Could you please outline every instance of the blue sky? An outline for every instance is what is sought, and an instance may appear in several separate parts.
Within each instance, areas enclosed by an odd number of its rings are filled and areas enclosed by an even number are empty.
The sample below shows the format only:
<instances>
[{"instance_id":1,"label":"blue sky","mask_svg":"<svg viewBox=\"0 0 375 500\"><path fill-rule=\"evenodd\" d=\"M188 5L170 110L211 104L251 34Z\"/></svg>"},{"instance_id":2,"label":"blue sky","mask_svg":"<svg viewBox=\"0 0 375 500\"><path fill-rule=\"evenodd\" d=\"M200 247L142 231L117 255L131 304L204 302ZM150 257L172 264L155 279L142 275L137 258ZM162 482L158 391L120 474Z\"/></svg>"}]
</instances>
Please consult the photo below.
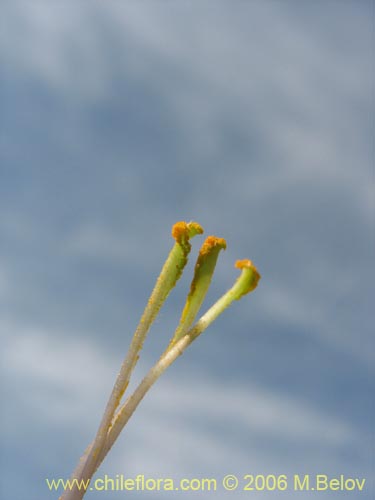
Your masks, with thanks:
<instances>
[{"instance_id":1,"label":"blue sky","mask_svg":"<svg viewBox=\"0 0 375 500\"><path fill-rule=\"evenodd\" d=\"M170 228L176 220L198 220L209 234L225 237L229 248L221 255L204 309L231 285L237 274L232 265L237 258L252 258L263 276L257 292L235 304L178 361L147 396L100 471L104 473L162 477L220 477L229 473L295 474L302 473L367 477L368 484L361 498L371 498L374 370L373 313L373 135L373 4L369 2L254 1L248 2L58 2L3 2L0 42L1 165L0 174L0 330L3 344L2 481L3 498L56 498L45 486L45 477L67 477L94 433L114 379L156 277L171 246ZM189 284L199 241L196 237L189 267L153 327L134 377L138 380L162 351L177 322ZM308 498L289 491L279 497ZM139 493L138 498L164 498L148 493ZM87 498L105 498L103 493L90 493ZM273 492L262 494L263 499L276 498ZM221 490L215 498L229 498Z\"/></svg>"}]
</instances>

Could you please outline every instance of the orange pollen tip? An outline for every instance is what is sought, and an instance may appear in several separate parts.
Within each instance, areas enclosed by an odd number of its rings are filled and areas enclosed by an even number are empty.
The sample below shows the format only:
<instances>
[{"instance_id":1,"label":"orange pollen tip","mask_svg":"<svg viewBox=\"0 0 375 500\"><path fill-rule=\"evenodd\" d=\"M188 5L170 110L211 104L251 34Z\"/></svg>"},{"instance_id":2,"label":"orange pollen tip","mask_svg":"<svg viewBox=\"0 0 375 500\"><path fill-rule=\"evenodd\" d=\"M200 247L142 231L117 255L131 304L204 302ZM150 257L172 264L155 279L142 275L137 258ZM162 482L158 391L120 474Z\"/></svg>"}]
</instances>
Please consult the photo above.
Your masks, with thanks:
<instances>
[{"instance_id":1,"label":"orange pollen tip","mask_svg":"<svg viewBox=\"0 0 375 500\"><path fill-rule=\"evenodd\" d=\"M203 228L199 224L195 222L191 222L187 223L183 221L179 221L173 225L172 230L172 236L177 242L186 241L191 237L197 234L203 234Z\"/></svg>"},{"instance_id":2,"label":"orange pollen tip","mask_svg":"<svg viewBox=\"0 0 375 500\"><path fill-rule=\"evenodd\" d=\"M183 221L178 221L180 222L175 223L172 228L172 236L176 241L180 241L183 237L187 238L188 236L188 230L187 223Z\"/></svg>"},{"instance_id":3,"label":"orange pollen tip","mask_svg":"<svg viewBox=\"0 0 375 500\"><path fill-rule=\"evenodd\" d=\"M259 280L261 276L258 271L254 264L253 264L251 260L245 259L241 260L237 260L235 264L235 267L239 269L249 269L253 270L256 275L258 275L257 276Z\"/></svg>"},{"instance_id":4,"label":"orange pollen tip","mask_svg":"<svg viewBox=\"0 0 375 500\"><path fill-rule=\"evenodd\" d=\"M235 263L235 267L241 269L245 268L249 268L250 269L254 267L254 266L251 260L245 259L241 260L237 260Z\"/></svg>"},{"instance_id":5,"label":"orange pollen tip","mask_svg":"<svg viewBox=\"0 0 375 500\"><path fill-rule=\"evenodd\" d=\"M217 247L220 249L226 249L226 241L224 238L220 238L213 236L208 236L202 246L199 252L201 256L205 255L211 252L212 249Z\"/></svg>"}]
</instances>

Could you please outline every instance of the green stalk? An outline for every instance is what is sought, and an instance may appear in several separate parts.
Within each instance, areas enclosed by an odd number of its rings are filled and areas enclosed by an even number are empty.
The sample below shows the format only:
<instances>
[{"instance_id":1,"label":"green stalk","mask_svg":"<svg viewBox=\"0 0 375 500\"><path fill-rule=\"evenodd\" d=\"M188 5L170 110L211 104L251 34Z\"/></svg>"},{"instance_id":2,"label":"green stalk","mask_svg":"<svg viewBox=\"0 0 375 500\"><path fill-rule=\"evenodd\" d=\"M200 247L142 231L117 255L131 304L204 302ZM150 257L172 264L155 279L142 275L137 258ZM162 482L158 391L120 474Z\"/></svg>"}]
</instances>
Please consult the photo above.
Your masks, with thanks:
<instances>
[{"instance_id":1,"label":"green stalk","mask_svg":"<svg viewBox=\"0 0 375 500\"><path fill-rule=\"evenodd\" d=\"M233 286L208 310L188 332L168 349L163 354L159 360L150 370L132 394L119 409L114 419L113 424L109 431L107 439L99 458L97 466L102 462L126 424L145 395L156 381L164 372L186 349L225 309L231 305L234 300L238 300L246 294L254 290L259 282L260 276L255 266L248 260L242 260L236 262L235 266L241 270L241 274L238 278Z\"/></svg>"},{"instance_id":2,"label":"green stalk","mask_svg":"<svg viewBox=\"0 0 375 500\"><path fill-rule=\"evenodd\" d=\"M202 228L197 222L177 222L172 229L172 235L175 239L175 243L163 267L135 332L128 352L122 364L99 427L93 443L88 447L84 455L80 460L73 474L72 479L86 480L91 478L97 467L97 461L104 445L116 410L127 387L132 373L139 357L139 353L152 323L156 317L162 305L180 277L187 262L191 247L189 239L204 232ZM71 491L65 491L59 500L80 500L86 492L76 489Z\"/></svg>"},{"instance_id":3,"label":"green stalk","mask_svg":"<svg viewBox=\"0 0 375 500\"><path fill-rule=\"evenodd\" d=\"M168 348L175 344L186 333L193 323L197 315L207 293L216 265L219 253L222 249L226 249L226 243L225 239L213 236L209 236L202 245L196 262L193 279L191 283L190 289L178 326L170 343Z\"/></svg>"}]
</instances>

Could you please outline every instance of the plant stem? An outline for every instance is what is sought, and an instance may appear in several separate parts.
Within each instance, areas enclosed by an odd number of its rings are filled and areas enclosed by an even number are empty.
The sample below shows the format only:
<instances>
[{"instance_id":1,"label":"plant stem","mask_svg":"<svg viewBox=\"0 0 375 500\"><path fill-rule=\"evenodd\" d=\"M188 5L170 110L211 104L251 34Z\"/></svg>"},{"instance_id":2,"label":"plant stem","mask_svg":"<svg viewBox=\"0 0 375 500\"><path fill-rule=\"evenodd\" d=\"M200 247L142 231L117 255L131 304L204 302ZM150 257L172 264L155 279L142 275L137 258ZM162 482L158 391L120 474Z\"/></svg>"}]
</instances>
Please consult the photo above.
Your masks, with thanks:
<instances>
[{"instance_id":1,"label":"plant stem","mask_svg":"<svg viewBox=\"0 0 375 500\"><path fill-rule=\"evenodd\" d=\"M124 427L147 392L157 380L164 372L185 350L225 309L231 305L234 300L238 300L244 295L255 289L260 278L260 275L251 261L244 260L242 261L237 261L236 266L242 270L241 274L234 284L198 321L189 331L172 346L164 352L160 359L150 370L132 394L119 409L113 421L113 424L109 431L105 445L101 452L97 463L97 467L100 465L118 437Z\"/></svg>"},{"instance_id":2,"label":"plant stem","mask_svg":"<svg viewBox=\"0 0 375 500\"><path fill-rule=\"evenodd\" d=\"M226 241L222 238L218 238L214 236L207 237L200 250L195 266L194 275L186 301L185 305L183 309L179 323L168 347L169 348L181 338L182 338L192 325L197 315L206 295L210 285L220 251L226 248Z\"/></svg>"},{"instance_id":3,"label":"plant stem","mask_svg":"<svg viewBox=\"0 0 375 500\"><path fill-rule=\"evenodd\" d=\"M133 337L130 347L121 367L94 440L80 460L71 478L79 480L90 480L97 467L97 462L107 438L107 434L116 410L128 385L133 370L139 357L139 351L141 350L149 329L156 316L168 295L180 277L187 262L187 258L191 248L189 239L197 234L201 234L203 230L200 225L194 222L187 223L179 222L172 227L172 235L176 241L162 269ZM66 490L59 500L78 500L84 497L85 490L75 488L70 491Z\"/></svg>"}]
</instances>

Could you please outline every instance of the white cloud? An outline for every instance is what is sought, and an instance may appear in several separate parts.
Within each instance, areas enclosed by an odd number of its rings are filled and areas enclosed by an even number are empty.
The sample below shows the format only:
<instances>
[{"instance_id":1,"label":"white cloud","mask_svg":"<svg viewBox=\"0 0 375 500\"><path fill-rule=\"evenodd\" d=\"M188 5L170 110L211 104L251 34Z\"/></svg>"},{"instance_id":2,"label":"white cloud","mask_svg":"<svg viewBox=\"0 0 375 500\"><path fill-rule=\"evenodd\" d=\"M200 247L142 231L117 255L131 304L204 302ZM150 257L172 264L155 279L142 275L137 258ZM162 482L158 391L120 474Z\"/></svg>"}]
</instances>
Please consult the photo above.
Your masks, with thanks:
<instances>
[{"instance_id":1,"label":"white cloud","mask_svg":"<svg viewBox=\"0 0 375 500\"><path fill-rule=\"evenodd\" d=\"M305 333L372 364L371 340L347 326L344 315L333 318L335 302L343 296L358 296L368 272L363 262L341 274L340 242L330 248L308 237L310 228L294 227L296 217L275 218L275 197L285 204L296 197L290 211L305 210L322 241L332 232L319 211L310 213L300 200L313 191L317 197L314 208L327 201L327 217L342 224L330 210L345 208L361 224L363 240L372 215L373 186L370 179L364 117L370 93L370 70L361 24L366 14L350 17L341 14L335 26L309 28L314 20L296 16L293 9L263 2L246 3L242 13L223 2L214 10L167 4L106 2L102 3L14 2L4 4L0 52L1 66L20 79L26 77L50 87L64 105L66 98L75 107L74 124L87 105L112 98L113 88L128 82L153 91L178 134L174 147L190 154L189 176L194 180L188 206L206 220L240 236L245 228L232 226L251 220L253 235L244 241L240 251L247 251L250 245L261 258L274 231L280 231L279 221L287 225L294 238L284 249L286 260L279 263L288 267L298 252L303 257L298 264L315 263L313 267L288 269L288 286L284 276L266 268L256 314L274 318L276 323L297 325ZM122 464L132 464L133 470L164 470L180 474L197 466L203 471L248 465L270 471L272 465L296 461L297 452L281 458L282 452L258 443L283 441L284 450L292 449L297 440L304 449L301 455L305 469L317 463L339 469L346 459L341 457L341 446L360 456L366 445L361 429L291 396L282 395L255 384L234 386L194 373L176 381L166 374L143 403L122 439L125 446L116 447L109 462L114 471L121 472ZM27 417L46 424L68 438L73 427L83 436L92 436L117 369L111 356L83 337L34 327L23 327L17 321L0 324L3 338L2 362L10 402L4 412L7 432L15 436ZM74 206L77 218L61 237L52 238L66 257L94 258L116 263L137 262L155 266L141 255L146 239L129 240L103 210L104 223L79 219L82 206ZM118 164L118 148L108 154L104 170L112 193L121 191L131 209L145 203L144 223L150 211L159 221L181 207L156 203L167 194L163 190L150 202L144 189L146 171L138 170L143 151L131 158L134 163L124 176L112 166ZM46 235L30 213L16 218L2 209L5 230L27 253L30 239L42 240ZM0 297L17 296L18 287L31 287L10 257L0 269ZM64 144L64 150L75 151L73 147L92 148L92 142L83 119L79 137L57 127L55 140ZM274 247L265 266L280 262L278 250ZM226 124L232 133L241 135L239 145L226 137ZM337 381L338 398L345 398L345 391ZM205 176L214 178L207 193ZM334 41L349 40L346 50ZM47 293L39 299L49 306ZM338 226L338 241L345 227ZM224 271L217 270L221 285ZM244 436L244 443L238 441L237 432ZM260 161L254 149L262 149ZM227 276L230 281L233 275L231 266ZM84 197L83 203L96 203ZM228 139L229 152L223 144Z\"/></svg>"},{"instance_id":2,"label":"white cloud","mask_svg":"<svg viewBox=\"0 0 375 500\"><path fill-rule=\"evenodd\" d=\"M136 427L135 432L141 440L156 439L159 443L169 432L171 446L175 438L180 438L186 433L194 441L195 432L199 434L203 431L193 427L191 421L197 420L223 426L229 429L240 429L244 436L271 438L303 443L307 446L318 443L329 448L361 438L358 432L335 416L326 415L321 411L291 397L271 392L255 384L235 385L208 378L206 374L192 373L182 379L173 380L167 374L159 380L134 418L141 419L142 425ZM109 354L98 349L95 344L64 336L50 335L41 329L37 330L2 323L1 328L4 333L2 363L8 382L12 380L12 392L18 406L27 405L27 412L61 428L65 424L74 425L86 430L98 421L100 409L104 403L118 368ZM211 437L206 438L213 448L224 446ZM13 415L10 427L19 425L20 419Z\"/></svg>"},{"instance_id":3,"label":"white cloud","mask_svg":"<svg viewBox=\"0 0 375 500\"><path fill-rule=\"evenodd\" d=\"M12 68L21 73L26 72L43 81L60 92L69 93L71 97L87 98L98 97L107 89L109 73L105 65L105 58L101 57L101 45L98 39L93 20L95 13L91 9L87 10L83 4L76 3L73 10L70 4L49 4L42 2L13 2L5 5L3 14L7 21L3 23L2 46L0 54L5 62ZM97 64L100 59L101 63Z\"/></svg>"},{"instance_id":4,"label":"white cloud","mask_svg":"<svg viewBox=\"0 0 375 500\"><path fill-rule=\"evenodd\" d=\"M148 228L149 221L142 222L140 219L139 224L140 230L136 241L125 230L121 233L112 227L107 227L100 224L82 224L75 228L68 236L63 243L63 250L66 255L76 257L92 258L114 263L119 263L130 267L137 262L141 262L142 270L148 272L155 273L155 262L151 253L156 254L166 252L172 247L174 241L170 235L167 227L165 228L165 238L154 239L151 232L157 228Z\"/></svg>"},{"instance_id":5,"label":"white cloud","mask_svg":"<svg viewBox=\"0 0 375 500\"><path fill-rule=\"evenodd\" d=\"M368 453L366 441L361 432L339 418L291 397L270 391L255 384L248 385L224 383L196 372L174 379L168 373L160 379L143 401L96 476L123 474L131 478L143 473L147 477L169 477L176 481L185 477L214 477L219 481L225 474L234 473L240 477L244 474L255 473L292 475L299 472L326 473L357 469L340 454L342 449L349 449L362 459ZM2 411L8 438L23 436L23 442L27 447L27 434L20 433L28 421L27 430L31 432L36 421L45 429L43 439L48 441L49 432L53 433L50 440L52 446L56 446L56 436L67 441L72 432L81 440L82 451L94 433L116 372L113 359L93 343L77 341L39 331L3 323L0 328L7 333L2 361L7 381L12 380L12 397ZM79 457L69 457L69 461L72 465ZM44 443L42 448L48 453L48 444ZM366 469L357 472L365 476ZM46 468L46 464L41 462L40 467ZM304 463L298 463L298 455Z\"/></svg>"},{"instance_id":6,"label":"white cloud","mask_svg":"<svg viewBox=\"0 0 375 500\"><path fill-rule=\"evenodd\" d=\"M292 10L259 3L242 7L241 15L223 2L214 13L203 8L199 20L195 9L185 6L154 6L148 2L139 5L111 2L105 5L93 3L89 9L81 3L71 4L21 3L7 3L5 11L8 18L1 55L13 67L32 72L72 98L99 100L111 96L111 83L123 72L130 78L148 82L165 100L170 114L188 137L196 154L211 156L220 150L218 128L228 115L239 124L245 134L255 128L268 142L268 147L275 159L274 172L275 182L270 184L267 171L257 175L270 187L300 182L302 189L315 180L348 187L366 215L370 204L369 173L356 167L363 161L360 140L353 141L352 128L363 126L360 115L349 104L358 98L364 106L371 87L370 69L362 52L363 42L358 41L350 55L350 65L339 49L325 50L326 41L309 35L296 23ZM242 186L248 186L254 179L254 170L244 167ZM111 43L116 43L120 59L112 59ZM264 37L263 26L274 26L276 31L270 30Z\"/></svg>"},{"instance_id":7,"label":"white cloud","mask_svg":"<svg viewBox=\"0 0 375 500\"><path fill-rule=\"evenodd\" d=\"M269 205L277 194L284 201L314 190L325 197L339 192L339 202L359 218L364 232L371 221L372 186L366 166L366 155L361 156L359 135L353 136L353 129L360 129L363 114L356 111L355 103L363 104L368 95L370 78L365 55L359 51L366 39L356 40L349 54L343 57L340 47L333 45L326 51L327 40L314 36L297 23L292 10L259 3L244 7L242 15L222 3L207 23L208 11L202 8L199 19L189 6L161 8L148 3L137 5L112 2L87 8L80 4L49 5L13 2L4 7L8 18L3 36L2 56L12 67L33 73L70 97L96 100L111 95L110 83L124 71L129 78L136 76L165 98L169 114L187 137L193 151L191 175L197 180L190 205L208 220L217 221L217 207L211 196L202 196L199 187L201 165L193 166L196 158L221 156L220 127L229 117L249 140L254 126L265 141L263 161L274 162L271 169L247 165L248 157L234 158L234 168L218 167L219 175L212 171L212 187L217 199L225 199L227 205L257 211L257 218L252 220L254 234L260 233L264 241L276 228L276 220ZM298 266L286 290L282 281L271 284L264 296L264 309L266 313L302 326L313 324L321 339L333 342L368 359L372 350L363 349L356 334L347 340L340 330L346 325L332 325L326 318L326 304L331 307L330 297L340 296L340 290L349 290L353 295L360 286L357 276L364 272L361 262L341 276L339 270L342 262L320 251L320 241L312 245L307 237L301 242L297 233L289 248L303 253L304 262L315 261L314 267L301 273L308 283L302 294ZM112 225L99 225L89 221L77 224L62 245L67 255L99 258L123 263L136 261L142 255L146 240L143 234L134 242ZM123 196L135 207L144 178L134 168L122 183ZM298 200L289 211L298 207L322 227L322 239L331 230ZM108 27L121 59L110 59ZM219 218L224 227L233 224L234 211ZM27 219L17 232L30 231ZM254 243L255 248L262 255L262 244ZM74 61L84 64L78 73ZM264 26L276 28L264 34ZM142 257L145 266L154 264ZM359 28L359 14L353 26ZM119 174L112 184L119 185ZM291 217L289 229L296 219ZM322 279L323 274L332 278Z\"/></svg>"}]
</instances>

